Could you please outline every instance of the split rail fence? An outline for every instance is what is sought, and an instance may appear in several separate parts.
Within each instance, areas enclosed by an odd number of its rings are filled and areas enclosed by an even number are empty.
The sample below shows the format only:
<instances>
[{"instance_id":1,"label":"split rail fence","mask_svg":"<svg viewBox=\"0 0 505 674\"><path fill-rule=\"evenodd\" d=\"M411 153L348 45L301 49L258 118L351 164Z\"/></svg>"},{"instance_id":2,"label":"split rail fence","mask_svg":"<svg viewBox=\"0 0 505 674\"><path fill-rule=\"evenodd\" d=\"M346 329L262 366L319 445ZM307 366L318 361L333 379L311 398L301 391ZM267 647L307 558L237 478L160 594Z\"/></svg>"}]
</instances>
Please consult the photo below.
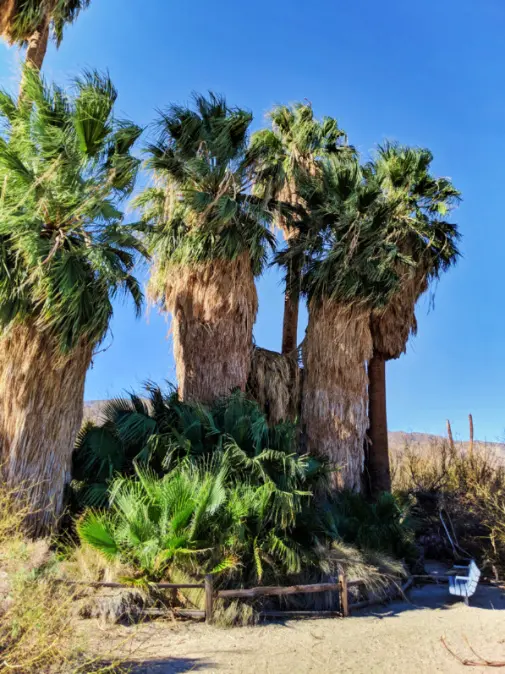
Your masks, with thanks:
<instances>
[{"instance_id":1,"label":"split rail fence","mask_svg":"<svg viewBox=\"0 0 505 674\"><path fill-rule=\"evenodd\" d=\"M174 609L174 614L183 617L201 618L211 625L213 620L215 601L219 599L251 599L268 596L285 596L297 594L306 594L330 592L338 592L340 602L340 611L323 610L315 611L264 611L260 613L261 618L327 617L335 616L344 617L349 616L351 611L384 600L374 595L366 600L353 604L349 602L349 587L364 585L363 580L349 580L343 573L338 576L338 582L287 586L263 586L246 589L214 590L213 575L206 575L202 583L153 583L152 586L164 590L173 590L175 597L178 590L183 589L192 589L205 590L205 610L179 609ZM122 583L110 582L82 582L61 580L60 582L70 585L100 588L126 588L131 586ZM398 587L399 594L403 594L413 582L410 578L402 587ZM146 614L162 614L158 609L146 610Z\"/></svg>"}]
</instances>

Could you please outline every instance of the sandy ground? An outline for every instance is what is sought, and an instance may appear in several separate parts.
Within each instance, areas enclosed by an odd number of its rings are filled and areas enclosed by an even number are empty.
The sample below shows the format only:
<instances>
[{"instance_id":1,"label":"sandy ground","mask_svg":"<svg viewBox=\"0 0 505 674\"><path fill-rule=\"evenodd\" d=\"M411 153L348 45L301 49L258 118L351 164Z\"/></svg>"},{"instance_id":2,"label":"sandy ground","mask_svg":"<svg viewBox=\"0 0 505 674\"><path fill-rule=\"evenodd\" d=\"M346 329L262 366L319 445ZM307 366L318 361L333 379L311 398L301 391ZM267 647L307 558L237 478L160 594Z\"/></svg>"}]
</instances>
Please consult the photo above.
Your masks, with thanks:
<instances>
[{"instance_id":1,"label":"sandy ground","mask_svg":"<svg viewBox=\"0 0 505 674\"><path fill-rule=\"evenodd\" d=\"M505 660L505 593L495 588L480 586L469 607L458 601L449 600L446 585L429 585L411 590L409 597L412 603L396 602L374 610L363 611L347 619L323 619L290 621L245 628L221 629L197 623L180 623L154 622L133 628L117 627L107 631L106 639L109 646L120 645L123 653L130 652L134 674L175 674L185 672L252 674L292 674L345 672L371 674L376 672L430 674L437 672L490 672L489 668L463 666L445 649L441 641L442 636L453 651L463 658L476 659L469 647L488 660Z\"/></svg>"}]
</instances>

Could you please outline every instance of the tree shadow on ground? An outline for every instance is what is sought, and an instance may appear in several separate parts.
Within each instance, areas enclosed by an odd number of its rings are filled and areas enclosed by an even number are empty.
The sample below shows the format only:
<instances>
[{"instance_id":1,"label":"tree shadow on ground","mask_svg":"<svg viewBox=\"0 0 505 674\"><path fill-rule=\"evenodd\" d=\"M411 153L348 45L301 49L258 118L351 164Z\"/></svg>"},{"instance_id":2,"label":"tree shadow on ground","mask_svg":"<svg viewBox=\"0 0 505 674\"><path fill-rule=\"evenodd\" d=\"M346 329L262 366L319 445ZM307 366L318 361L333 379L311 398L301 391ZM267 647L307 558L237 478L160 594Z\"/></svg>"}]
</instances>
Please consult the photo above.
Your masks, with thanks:
<instances>
[{"instance_id":1,"label":"tree shadow on ground","mask_svg":"<svg viewBox=\"0 0 505 674\"><path fill-rule=\"evenodd\" d=\"M123 667L131 674L182 674L186 672L195 672L202 671L213 666L213 662L197 658L175 658L149 659L151 660L143 662L135 662L123 663Z\"/></svg>"},{"instance_id":2,"label":"tree shadow on ground","mask_svg":"<svg viewBox=\"0 0 505 674\"><path fill-rule=\"evenodd\" d=\"M396 601L377 607L371 607L357 611L352 615L359 616L368 616L383 618L397 616L405 612L415 610L449 610L465 606L463 600L449 594L447 582L438 584L430 584L412 588L408 594L408 601ZM505 592L500 588L481 584L469 601L470 605L464 610L480 609L505 611Z\"/></svg>"}]
</instances>

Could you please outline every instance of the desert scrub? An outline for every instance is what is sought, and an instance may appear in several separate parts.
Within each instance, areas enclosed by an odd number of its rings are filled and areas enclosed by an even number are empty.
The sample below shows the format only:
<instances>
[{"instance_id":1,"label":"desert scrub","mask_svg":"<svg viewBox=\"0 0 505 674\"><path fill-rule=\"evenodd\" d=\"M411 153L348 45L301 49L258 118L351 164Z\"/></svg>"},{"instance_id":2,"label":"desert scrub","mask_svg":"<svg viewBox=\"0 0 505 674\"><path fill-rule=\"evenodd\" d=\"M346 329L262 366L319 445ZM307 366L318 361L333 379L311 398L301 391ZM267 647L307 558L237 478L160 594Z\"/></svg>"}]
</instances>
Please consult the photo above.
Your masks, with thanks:
<instances>
[{"instance_id":1,"label":"desert scrub","mask_svg":"<svg viewBox=\"0 0 505 674\"><path fill-rule=\"evenodd\" d=\"M471 556L477 558L486 573L503 578L505 571L505 467L491 446L482 444L468 447L463 443L455 443L451 438L439 440L423 447L408 445L393 458L393 490L401 502L409 502L413 518L416 522L417 539L424 546L427 557L452 558L453 552L440 523L440 510L444 510L452 521L460 546Z\"/></svg>"},{"instance_id":2,"label":"desert scrub","mask_svg":"<svg viewBox=\"0 0 505 674\"><path fill-rule=\"evenodd\" d=\"M30 511L23 497L23 490L16 495L0 482L0 672L18 671L24 674L99 672L121 671L117 664L102 664L88 651L85 639L77 637L75 624L76 608L76 592L67 585L58 582L56 577L63 573L62 565L46 540L32 541L24 536L23 524Z\"/></svg>"}]
</instances>

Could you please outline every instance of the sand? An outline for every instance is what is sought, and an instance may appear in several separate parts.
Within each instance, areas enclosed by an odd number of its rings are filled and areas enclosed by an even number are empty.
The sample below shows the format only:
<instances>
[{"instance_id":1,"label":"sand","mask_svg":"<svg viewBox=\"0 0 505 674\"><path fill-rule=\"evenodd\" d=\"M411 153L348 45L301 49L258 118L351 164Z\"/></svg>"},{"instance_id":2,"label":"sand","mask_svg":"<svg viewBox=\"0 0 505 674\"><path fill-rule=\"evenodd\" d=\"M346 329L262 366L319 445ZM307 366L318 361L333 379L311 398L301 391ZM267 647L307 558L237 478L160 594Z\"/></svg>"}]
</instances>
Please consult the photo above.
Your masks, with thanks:
<instances>
[{"instance_id":1,"label":"sand","mask_svg":"<svg viewBox=\"0 0 505 674\"><path fill-rule=\"evenodd\" d=\"M469 667L461 664L446 650L441 641L443 636L451 649L463 658L477 659L470 647L485 659L505 661L505 595L501 590L481 585L468 608L460 601L449 600L446 585L430 585L423 588L415 588L408 594L412 603L398 602L360 612L346 619L323 619L290 621L244 628L222 629L199 623L157 621L137 627L115 627L107 630L106 640L109 647L118 646L123 654L129 653L133 671L137 674L174 674L186 672L249 674L291 674L347 672L354 674L369 674L377 672L422 674L497 671L482 667Z\"/></svg>"}]
</instances>

